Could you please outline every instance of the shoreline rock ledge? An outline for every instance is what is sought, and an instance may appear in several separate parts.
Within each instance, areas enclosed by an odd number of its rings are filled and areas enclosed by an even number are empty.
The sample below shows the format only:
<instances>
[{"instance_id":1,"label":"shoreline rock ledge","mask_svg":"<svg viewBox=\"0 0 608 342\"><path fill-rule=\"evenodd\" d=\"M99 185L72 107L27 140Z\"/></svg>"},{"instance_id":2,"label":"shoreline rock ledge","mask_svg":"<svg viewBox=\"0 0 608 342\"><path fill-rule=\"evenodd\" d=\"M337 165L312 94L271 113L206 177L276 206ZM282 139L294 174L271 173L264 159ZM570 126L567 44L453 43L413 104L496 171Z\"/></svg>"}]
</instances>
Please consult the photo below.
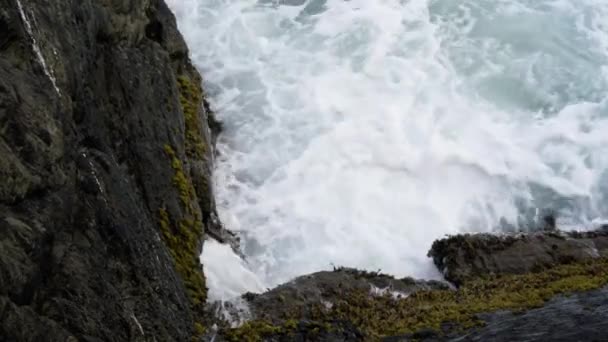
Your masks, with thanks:
<instances>
[{"instance_id":1,"label":"shoreline rock ledge","mask_svg":"<svg viewBox=\"0 0 608 342\"><path fill-rule=\"evenodd\" d=\"M459 286L467 280L486 275L513 274L522 274L540 271L557 265L580 262L588 260L608 257L608 226L603 226L597 230L585 232L572 232L556 231L498 235L486 234L458 235L435 241L428 254L447 280Z\"/></svg>"},{"instance_id":2,"label":"shoreline rock ledge","mask_svg":"<svg viewBox=\"0 0 608 342\"><path fill-rule=\"evenodd\" d=\"M235 328L225 321L220 321L215 341L533 341L604 341L608 330L608 229L603 227L598 230L587 232L538 232L508 235L475 234L451 236L434 242L429 254L450 283L407 278L399 279L379 273L343 268L302 276L262 294L246 294L241 298L247 305L248 320ZM225 305L224 310L238 316L235 309Z\"/></svg>"}]
</instances>

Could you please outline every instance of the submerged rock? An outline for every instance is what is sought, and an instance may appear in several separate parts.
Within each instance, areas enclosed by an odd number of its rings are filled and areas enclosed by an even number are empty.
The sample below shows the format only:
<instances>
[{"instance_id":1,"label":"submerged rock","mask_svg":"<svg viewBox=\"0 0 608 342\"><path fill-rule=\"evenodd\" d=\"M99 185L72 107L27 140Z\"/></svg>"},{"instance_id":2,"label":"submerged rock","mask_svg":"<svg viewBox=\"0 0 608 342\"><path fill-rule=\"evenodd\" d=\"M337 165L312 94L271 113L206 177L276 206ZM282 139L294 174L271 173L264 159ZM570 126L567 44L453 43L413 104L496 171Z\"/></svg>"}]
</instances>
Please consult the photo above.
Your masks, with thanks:
<instances>
[{"instance_id":1,"label":"submerged rock","mask_svg":"<svg viewBox=\"0 0 608 342\"><path fill-rule=\"evenodd\" d=\"M552 266L582 261L595 258L608 257L608 228L604 227L596 231L586 232L538 232L526 234L500 235L484 234L458 235L435 241L428 255L433 258L435 264L444 275L446 280L459 285L470 279L482 276L504 274L523 274L541 270Z\"/></svg>"}]
</instances>

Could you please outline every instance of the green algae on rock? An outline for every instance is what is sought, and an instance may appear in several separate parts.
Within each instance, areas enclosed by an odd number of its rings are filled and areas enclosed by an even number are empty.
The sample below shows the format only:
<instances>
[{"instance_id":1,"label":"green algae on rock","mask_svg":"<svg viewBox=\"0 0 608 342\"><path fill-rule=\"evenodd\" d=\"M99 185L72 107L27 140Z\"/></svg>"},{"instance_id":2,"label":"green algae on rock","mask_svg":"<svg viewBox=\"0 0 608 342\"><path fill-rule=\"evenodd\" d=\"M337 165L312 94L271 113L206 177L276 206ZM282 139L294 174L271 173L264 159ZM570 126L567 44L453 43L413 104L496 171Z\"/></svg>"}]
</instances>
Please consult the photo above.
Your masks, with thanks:
<instances>
[{"instance_id":1,"label":"green algae on rock","mask_svg":"<svg viewBox=\"0 0 608 342\"><path fill-rule=\"evenodd\" d=\"M191 181L184 171L182 164L175 151L170 145L165 145L163 149L169 159L174 172L172 182L178 192L185 214L181 221L172 223L169 213L163 208L159 208L159 216L162 235L166 244L175 263L175 266L183 281L191 301L193 311L202 318L207 297L206 283L199 260L200 248L203 237L204 231L200 209L196 203L196 194ZM197 321L194 327L197 334L202 335L205 329L201 323Z\"/></svg>"},{"instance_id":2,"label":"green algae on rock","mask_svg":"<svg viewBox=\"0 0 608 342\"><path fill-rule=\"evenodd\" d=\"M459 285L474 278L490 274L521 274L537 271L557 265L595 258L608 257L608 229L603 228L595 231L585 232L539 232L512 235L474 234L457 235L438 240L434 242L428 254L447 280Z\"/></svg>"},{"instance_id":3,"label":"green algae on rock","mask_svg":"<svg viewBox=\"0 0 608 342\"><path fill-rule=\"evenodd\" d=\"M87 1L0 0L0 112L2 131L0 137L0 219L0 341L31 341L101 340L106 341L187 341L202 334L206 327L202 308L206 298L205 279L198 258L204 232L221 236L226 234L216 217L211 182L213 142L217 127L202 95L200 76L188 57L190 52L177 28L174 15L163 0ZM163 149L165 142L173 148L175 154L169 157Z\"/></svg>"},{"instance_id":4,"label":"green algae on rock","mask_svg":"<svg viewBox=\"0 0 608 342\"><path fill-rule=\"evenodd\" d=\"M188 76L180 75L177 79L179 91L179 98L185 121L186 151L189 157L202 158L204 155L206 146L203 141L200 121L198 117L203 101L203 93L200 85L200 81L192 81Z\"/></svg>"},{"instance_id":5,"label":"green algae on rock","mask_svg":"<svg viewBox=\"0 0 608 342\"><path fill-rule=\"evenodd\" d=\"M293 332L293 320L306 320L323 326L342 321L349 321L364 335L363 339L373 341L384 337L416 333L421 330L430 329L440 334L468 329L484 323L478 318L479 314L502 310L521 311L542 306L546 301L557 295L596 289L608 284L608 259L604 258L578 263L561 265L535 273L512 275L489 276L468 282L458 289L437 289L416 291L405 298L397 298L390 294L372 296L369 289L353 289L341 293L340 298L327 305L320 303L308 304L281 318L275 317L249 322L239 328L224 330L225 336L230 340L262 341L277 335L288 335Z\"/></svg>"}]
</instances>

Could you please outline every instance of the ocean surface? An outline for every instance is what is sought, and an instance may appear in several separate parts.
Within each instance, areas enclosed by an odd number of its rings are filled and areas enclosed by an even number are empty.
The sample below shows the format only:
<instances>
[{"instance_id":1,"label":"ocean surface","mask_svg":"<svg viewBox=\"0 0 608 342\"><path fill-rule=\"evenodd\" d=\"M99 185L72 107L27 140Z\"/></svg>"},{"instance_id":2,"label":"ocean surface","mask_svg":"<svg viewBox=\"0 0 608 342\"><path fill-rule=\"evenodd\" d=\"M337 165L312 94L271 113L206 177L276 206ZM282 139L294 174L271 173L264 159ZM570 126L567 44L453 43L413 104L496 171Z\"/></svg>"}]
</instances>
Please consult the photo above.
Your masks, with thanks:
<instances>
[{"instance_id":1,"label":"ocean surface","mask_svg":"<svg viewBox=\"0 0 608 342\"><path fill-rule=\"evenodd\" d=\"M209 99L225 129L219 139L215 187L220 215L226 227L240 233L245 261L217 242L206 241L202 256L212 299L229 299L247 291L261 291L303 274L339 266L357 267L402 276L441 278L426 255L433 240L453 233L526 230L538 228L547 212L557 216L561 229L590 229L608 219L608 0L168 0L203 78Z\"/></svg>"}]
</instances>

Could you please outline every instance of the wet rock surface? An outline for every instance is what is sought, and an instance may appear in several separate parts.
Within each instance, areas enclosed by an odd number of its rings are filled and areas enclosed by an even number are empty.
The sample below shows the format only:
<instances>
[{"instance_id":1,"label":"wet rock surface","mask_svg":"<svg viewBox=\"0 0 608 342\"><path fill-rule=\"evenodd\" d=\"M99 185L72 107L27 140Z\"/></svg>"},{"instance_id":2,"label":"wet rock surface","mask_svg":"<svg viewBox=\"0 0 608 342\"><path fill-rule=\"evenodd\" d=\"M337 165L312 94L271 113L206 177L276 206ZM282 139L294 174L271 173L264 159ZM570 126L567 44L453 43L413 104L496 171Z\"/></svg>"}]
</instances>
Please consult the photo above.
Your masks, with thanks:
<instances>
[{"instance_id":1,"label":"wet rock surface","mask_svg":"<svg viewBox=\"0 0 608 342\"><path fill-rule=\"evenodd\" d=\"M534 233L509 237L484 234L459 236L448 239L453 249L458 250L456 241L473 241L474 247L466 246L487 258L498 258L506 254L507 261L517 255L527 257L520 249L545 251L546 244L562 243L561 247L568 246L567 253L576 257L560 259L532 268L489 272L478 270L474 277L468 276L456 287L444 282L394 278L386 275L344 268L302 276L262 294L246 294L239 305L225 305L223 312L227 319L241 324L237 329L221 322L219 332L208 336L218 341L239 341L247 339L269 341L507 341L515 340L522 341L601 341L608 328L606 295L608 280L608 259L604 253L606 230L602 229L594 232L558 234L554 232ZM590 246L598 253L588 256ZM470 264L463 263L464 271L469 271Z\"/></svg>"},{"instance_id":2,"label":"wet rock surface","mask_svg":"<svg viewBox=\"0 0 608 342\"><path fill-rule=\"evenodd\" d=\"M434 341L556 341L591 341L598 342L606 340L605 331L608 326L606 322L608 318L608 287L601 289L564 296L559 296L546 303L543 307L523 312L502 311L491 313L480 314L479 318L483 321L483 327L477 328L464 332L443 334L433 330L425 330L405 336L395 336L382 339L383 342Z\"/></svg>"},{"instance_id":3,"label":"wet rock surface","mask_svg":"<svg viewBox=\"0 0 608 342\"><path fill-rule=\"evenodd\" d=\"M189 61L187 48L177 28L173 15L162 0L0 0L0 341L187 341L201 333L202 306L206 295L203 275L197 260L204 231L230 241L231 235L224 232L215 215L215 205L211 190L212 136L209 126L217 126L209 110L201 101L200 77ZM182 250L171 249L171 242L182 243Z\"/></svg>"},{"instance_id":4,"label":"wet rock surface","mask_svg":"<svg viewBox=\"0 0 608 342\"><path fill-rule=\"evenodd\" d=\"M394 277L374 272L368 272L347 268L340 268L333 271L318 272L313 274L299 277L285 284L279 286L261 295L249 294L244 296L248 303L253 317L276 321L299 309L319 305L330 307L337 301L341 300L354 291L368 292L370 296L392 295L396 298L406 297L418 291L449 288L448 284L437 281L426 281L409 278L396 279ZM299 312L299 318L307 319L311 318L308 312Z\"/></svg>"},{"instance_id":5,"label":"wet rock surface","mask_svg":"<svg viewBox=\"0 0 608 342\"><path fill-rule=\"evenodd\" d=\"M608 227L603 227L598 230L589 232L563 232L557 231L507 235L478 234L468 235L458 235L435 241L432 246L429 255L447 280L456 284L461 284L468 279L486 275L509 274L522 274L541 270L556 265L580 261L608 256Z\"/></svg>"},{"instance_id":6,"label":"wet rock surface","mask_svg":"<svg viewBox=\"0 0 608 342\"><path fill-rule=\"evenodd\" d=\"M521 313L503 312L481 315L486 325L460 337L451 339L455 341L595 341L605 341L608 327L608 287L597 290L565 296L560 296L551 300L544 307Z\"/></svg>"},{"instance_id":7,"label":"wet rock surface","mask_svg":"<svg viewBox=\"0 0 608 342\"><path fill-rule=\"evenodd\" d=\"M223 308L224 317L233 322L262 321L269 326L260 325L252 329L266 329L273 324L283 326L276 333L267 335L263 339L267 341L359 341L368 339L364 333L350 320L337 317L321 324L318 320L319 311L329 310L338 303L343 302L354 293L360 293L370 297L390 297L396 299L404 298L419 291L440 290L447 290L450 286L445 282L416 280L408 277L399 279L376 272L369 272L348 268L337 268L332 271L325 271L299 277L262 294L244 294L238 304L224 303ZM250 335L230 336L228 340L244 340L256 333L251 331ZM209 339L223 340L224 336L211 333ZM216 311L222 311L217 308L220 304L216 302Z\"/></svg>"}]
</instances>

